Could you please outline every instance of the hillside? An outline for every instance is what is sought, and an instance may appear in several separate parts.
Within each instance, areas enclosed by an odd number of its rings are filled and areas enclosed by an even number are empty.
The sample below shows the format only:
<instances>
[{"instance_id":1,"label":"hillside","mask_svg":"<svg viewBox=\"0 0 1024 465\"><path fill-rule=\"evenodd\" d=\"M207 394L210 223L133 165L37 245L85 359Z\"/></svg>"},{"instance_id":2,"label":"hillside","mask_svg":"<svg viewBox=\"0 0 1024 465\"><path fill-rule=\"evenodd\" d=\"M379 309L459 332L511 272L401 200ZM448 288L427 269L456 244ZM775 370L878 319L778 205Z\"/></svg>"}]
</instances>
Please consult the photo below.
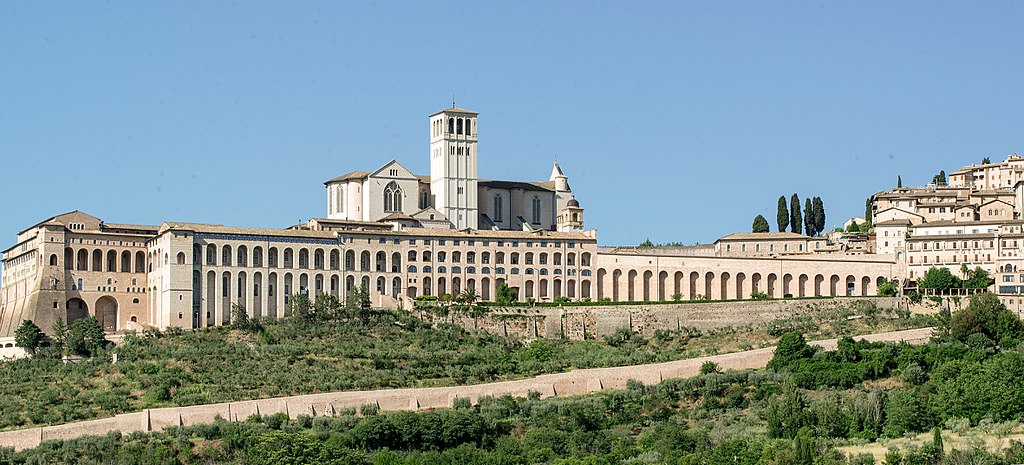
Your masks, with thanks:
<instances>
[{"instance_id":1,"label":"hillside","mask_svg":"<svg viewBox=\"0 0 1024 465\"><path fill-rule=\"evenodd\" d=\"M1018 388L1024 375L1024 324L989 294L974 298L966 309L939 318L940 325L932 341L924 345L840 340L836 350L827 352L809 346L799 331L784 334L767 369L723 372L708 364L697 377L669 380L651 386L632 381L625 389L567 398L483 397L474 405L462 398L450 409L419 412L381 413L371 406L326 417L253 416L247 421L170 428L160 433L104 436L45 442L38 448L15 453L6 449L0 457L4 463L90 463L371 464L499 463L508 464L742 464L859 465L877 463L870 444L888 446L881 460L892 465L1012 464L1024 462L1024 443L961 440L973 427L1004 436L1015 430L1024 416L1024 392Z\"/></svg>"},{"instance_id":2,"label":"hillside","mask_svg":"<svg viewBox=\"0 0 1024 465\"><path fill-rule=\"evenodd\" d=\"M8 429L96 418L153 407L189 405L341 390L457 385L525 377L580 368L619 366L675 360L772 345L784 331L798 329L813 337L858 334L932 325L930 318L902 318L872 307L775 322L768 328L730 328L704 334L697 330L661 331L648 339L624 330L605 340L572 341L561 339L542 339L530 342L468 331L446 325L433 326L402 312L383 312L364 317L308 321L296 320L248 325L245 329L221 327L189 332L150 333L126 337L121 346L104 349L94 357L75 364L64 364L47 350L33 358L0 363L0 428ZM109 362L116 351L118 363Z\"/></svg>"}]
</instances>

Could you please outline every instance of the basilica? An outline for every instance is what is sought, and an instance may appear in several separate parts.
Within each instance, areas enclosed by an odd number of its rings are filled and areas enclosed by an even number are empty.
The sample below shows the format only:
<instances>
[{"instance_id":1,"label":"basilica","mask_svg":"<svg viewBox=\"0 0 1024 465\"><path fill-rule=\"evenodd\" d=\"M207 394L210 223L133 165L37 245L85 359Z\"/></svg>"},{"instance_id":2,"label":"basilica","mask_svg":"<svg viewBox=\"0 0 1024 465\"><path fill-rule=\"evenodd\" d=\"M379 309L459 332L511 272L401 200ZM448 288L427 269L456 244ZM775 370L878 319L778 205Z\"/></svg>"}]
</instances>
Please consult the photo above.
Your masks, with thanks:
<instances>
[{"instance_id":1,"label":"basilica","mask_svg":"<svg viewBox=\"0 0 1024 465\"><path fill-rule=\"evenodd\" d=\"M431 115L429 120L430 140L430 176L415 175L394 159L374 171L353 171L326 181L327 197L327 218L354 221L394 221L410 226L442 228L531 231L536 230L583 231L582 209L574 197L566 176L555 161L548 182L533 182L478 179L478 113L453 107Z\"/></svg>"}]
</instances>

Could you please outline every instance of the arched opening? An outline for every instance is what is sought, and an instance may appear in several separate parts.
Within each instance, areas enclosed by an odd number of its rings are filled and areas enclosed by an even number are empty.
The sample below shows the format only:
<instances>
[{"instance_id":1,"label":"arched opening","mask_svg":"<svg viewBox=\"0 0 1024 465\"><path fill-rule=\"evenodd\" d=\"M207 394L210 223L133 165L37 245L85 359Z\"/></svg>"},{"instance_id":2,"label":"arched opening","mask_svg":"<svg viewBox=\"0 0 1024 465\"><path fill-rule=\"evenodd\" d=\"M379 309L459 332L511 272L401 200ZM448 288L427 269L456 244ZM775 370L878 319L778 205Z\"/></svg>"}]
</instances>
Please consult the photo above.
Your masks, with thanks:
<instances>
[{"instance_id":1,"label":"arched opening","mask_svg":"<svg viewBox=\"0 0 1024 465\"><path fill-rule=\"evenodd\" d=\"M772 297L780 297L777 293L777 282L778 278L775 273L770 273L767 278L767 294Z\"/></svg>"},{"instance_id":2,"label":"arched opening","mask_svg":"<svg viewBox=\"0 0 1024 465\"><path fill-rule=\"evenodd\" d=\"M861 283L860 296L868 296L869 287L871 283L870 277L865 276L861 278Z\"/></svg>"},{"instance_id":3,"label":"arched opening","mask_svg":"<svg viewBox=\"0 0 1024 465\"><path fill-rule=\"evenodd\" d=\"M90 270L98 272L102 271L102 267L103 257L102 251L98 249L94 249L92 256L92 266Z\"/></svg>"},{"instance_id":4,"label":"arched opening","mask_svg":"<svg viewBox=\"0 0 1024 465\"><path fill-rule=\"evenodd\" d=\"M653 272L649 270L646 270L643 275L643 301L651 301L651 289L653 278Z\"/></svg>"},{"instance_id":5,"label":"arched opening","mask_svg":"<svg viewBox=\"0 0 1024 465\"><path fill-rule=\"evenodd\" d=\"M49 258L49 266L57 266L58 262L58 258L56 254L51 254Z\"/></svg>"},{"instance_id":6,"label":"arched opening","mask_svg":"<svg viewBox=\"0 0 1024 465\"><path fill-rule=\"evenodd\" d=\"M74 252L72 248L66 246L64 253L64 268L67 270L71 270L75 267L73 266L74 260Z\"/></svg>"},{"instance_id":7,"label":"arched opening","mask_svg":"<svg viewBox=\"0 0 1024 465\"><path fill-rule=\"evenodd\" d=\"M638 274L636 270L629 270L627 277L627 300L632 302L637 300L636 291L635 293L636 279Z\"/></svg>"},{"instance_id":8,"label":"arched opening","mask_svg":"<svg viewBox=\"0 0 1024 465\"><path fill-rule=\"evenodd\" d=\"M747 293L745 288L746 284L746 277L745 273L739 272L736 277L736 288L735 299L744 299L750 297Z\"/></svg>"},{"instance_id":9,"label":"arched opening","mask_svg":"<svg viewBox=\"0 0 1024 465\"><path fill-rule=\"evenodd\" d=\"M236 265L240 267L248 267L248 248L244 245L240 245L237 249L237 261Z\"/></svg>"},{"instance_id":10,"label":"arched opening","mask_svg":"<svg viewBox=\"0 0 1024 465\"><path fill-rule=\"evenodd\" d=\"M323 270L325 267L325 253L323 249L316 249L314 252L314 269Z\"/></svg>"},{"instance_id":11,"label":"arched opening","mask_svg":"<svg viewBox=\"0 0 1024 465\"><path fill-rule=\"evenodd\" d=\"M126 273L131 272L131 252L126 250L121 253L121 260L120 271Z\"/></svg>"},{"instance_id":12,"label":"arched opening","mask_svg":"<svg viewBox=\"0 0 1024 465\"><path fill-rule=\"evenodd\" d=\"M481 280L481 299L484 301L490 301L491 299L490 278L484 276Z\"/></svg>"},{"instance_id":13,"label":"arched opening","mask_svg":"<svg viewBox=\"0 0 1024 465\"><path fill-rule=\"evenodd\" d=\"M689 296L688 300L698 300L698 283L700 276L698 272L694 271L690 273L689 282Z\"/></svg>"},{"instance_id":14,"label":"arched opening","mask_svg":"<svg viewBox=\"0 0 1024 465\"><path fill-rule=\"evenodd\" d=\"M665 295L667 287L668 272L666 271L659 272L658 285L658 301L666 301L666 295ZM583 256L581 256L581 260L583 260Z\"/></svg>"},{"instance_id":15,"label":"arched opening","mask_svg":"<svg viewBox=\"0 0 1024 465\"><path fill-rule=\"evenodd\" d=\"M798 279L798 297L807 297L807 284L810 278L805 274L801 274Z\"/></svg>"},{"instance_id":16,"label":"arched opening","mask_svg":"<svg viewBox=\"0 0 1024 465\"><path fill-rule=\"evenodd\" d=\"M176 257L176 261L178 265L184 265L186 260L186 256L185 256L184 252L178 252L177 256Z\"/></svg>"},{"instance_id":17,"label":"arched opening","mask_svg":"<svg viewBox=\"0 0 1024 465\"><path fill-rule=\"evenodd\" d=\"M621 270L615 269L612 273L612 288L611 286L612 294L612 300L617 302L621 300L620 296L621 276Z\"/></svg>"},{"instance_id":18,"label":"arched opening","mask_svg":"<svg viewBox=\"0 0 1024 465\"><path fill-rule=\"evenodd\" d=\"M789 298L793 297L792 281L793 279L792 275L787 273L783 277L783 286L782 293L783 293L782 297Z\"/></svg>"},{"instance_id":19,"label":"arched opening","mask_svg":"<svg viewBox=\"0 0 1024 465\"><path fill-rule=\"evenodd\" d=\"M81 298L72 298L66 301L66 321L68 325L81 318L87 317L89 313L87 304Z\"/></svg>"},{"instance_id":20,"label":"arched opening","mask_svg":"<svg viewBox=\"0 0 1024 465\"><path fill-rule=\"evenodd\" d=\"M715 287L714 282L715 276L713 272L706 272L704 279L704 296L705 300L717 300L718 296L714 295L714 291Z\"/></svg>"},{"instance_id":21,"label":"arched opening","mask_svg":"<svg viewBox=\"0 0 1024 465\"><path fill-rule=\"evenodd\" d=\"M731 275L727 272L723 272L720 276L720 291L719 298L723 300L729 299L729 290Z\"/></svg>"},{"instance_id":22,"label":"arched opening","mask_svg":"<svg viewBox=\"0 0 1024 465\"><path fill-rule=\"evenodd\" d=\"M339 270L340 266L340 254L338 250L331 250L329 260L329 265L331 270Z\"/></svg>"},{"instance_id":23,"label":"arched opening","mask_svg":"<svg viewBox=\"0 0 1024 465\"><path fill-rule=\"evenodd\" d=\"M117 302L113 297L107 296L103 296L97 300L96 307L96 317L99 323L105 332L115 332L117 328L118 307Z\"/></svg>"},{"instance_id":24,"label":"arched opening","mask_svg":"<svg viewBox=\"0 0 1024 465\"><path fill-rule=\"evenodd\" d=\"M76 269L79 271L84 271L88 270L88 251L85 249L80 249L77 253L77 258Z\"/></svg>"},{"instance_id":25,"label":"arched opening","mask_svg":"<svg viewBox=\"0 0 1024 465\"><path fill-rule=\"evenodd\" d=\"M106 256L106 265L105 272L116 272L117 270L116 263L117 253L113 250L108 250Z\"/></svg>"},{"instance_id":26,"label":"arched opening","mask_svg":"<svg viewBox=\"0 0 1024 465\"><path fill-rule=\"evenodd\" d=\"M814 283L814 297L818 297L822 296L822 288L824 281L824 276L819 274L815 276Z\"/></svg>"},{"instance_id":27,"label":"arched opening","mask_svg":"<svg viewBox=\"0 0 1024 465\"><path fill-rule=\"evenodd\" d=\"M378 251L376 255L375 268L376 272L383 272L387 270L386 265L386 253L382 251Z\"/></svg>"},{"instance_id":28,"label":"arched opening","mask_svg":"<svg viewBox=\"0 0 1024 465\"><path fill-rule=\"evenodd\" d=\"M144 273L146 270L146 256L144 252L138 251L135 256L135 273Z\"/></svg>"}]
</instances>

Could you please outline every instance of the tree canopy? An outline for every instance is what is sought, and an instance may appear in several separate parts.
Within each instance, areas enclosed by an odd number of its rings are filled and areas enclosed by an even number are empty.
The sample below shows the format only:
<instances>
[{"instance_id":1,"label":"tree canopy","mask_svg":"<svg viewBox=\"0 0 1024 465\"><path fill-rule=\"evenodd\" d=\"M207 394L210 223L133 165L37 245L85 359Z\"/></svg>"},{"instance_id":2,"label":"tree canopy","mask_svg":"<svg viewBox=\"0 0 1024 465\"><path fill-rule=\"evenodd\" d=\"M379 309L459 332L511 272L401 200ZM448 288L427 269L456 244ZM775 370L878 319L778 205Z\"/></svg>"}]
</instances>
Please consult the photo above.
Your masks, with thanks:
<instances>
[{"instance_id":1,"label":"tree canopy","mask_svg":"<svg viewBox=\"0 0 1024 465\"><path fill-rule=\"evenodd\" d=\"M35 323L30 320L24 320L15 332L15 345L26 350L29 354L34 354L36 350L39 346L43 338L43 334L41 330Z\"/></svg>"},{"instance_id":2,"label":"tree canopy","mask_svg":"<svg viewBox=\"0 0 1024 465\"><path fill-rule=\"evenodd\" d=\"M791 215L787 207L787 202L784 195L779 197L777 207L777 224L779 232L785 232L790 222Z\"/></svg>"},{"instance_id":3,"label":"tree canopy","mask_svg":"<svg viewBox=\"0 0 1024 465\"><path fill-rule=\"evenodd\" d=\"M752 228L752 232L757 233L763 233L770 232L770 227L766 219L761 215L757 215L753 222Z\"/></svg>"}]
</instances>

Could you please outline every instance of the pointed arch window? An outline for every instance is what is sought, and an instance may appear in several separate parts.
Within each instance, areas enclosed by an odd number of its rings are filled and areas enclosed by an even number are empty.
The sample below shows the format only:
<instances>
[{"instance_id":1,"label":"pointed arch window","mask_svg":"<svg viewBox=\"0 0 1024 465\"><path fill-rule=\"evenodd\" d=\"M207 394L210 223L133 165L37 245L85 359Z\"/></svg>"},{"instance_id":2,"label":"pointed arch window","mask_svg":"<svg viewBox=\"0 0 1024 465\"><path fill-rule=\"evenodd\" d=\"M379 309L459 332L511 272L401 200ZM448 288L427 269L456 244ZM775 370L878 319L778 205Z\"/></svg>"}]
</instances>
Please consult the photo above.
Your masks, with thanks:
<instances>
[{"instance_id":1,"label":"pointed arch window","mask_svg":"<svg viewBox=\"0 0 1024 465\"><path fill-rule=\"evenodd\" d=\"M503 209L502 194L495 194L494 199L494 209L493 207L494 215L494 222L501 222L503 217Z\"/></svg>"},{"instance_id":2,"label":"pointed arch window","mask_svg":"<svg viewBox=\"0 0 1024 465\"><path fill-rule=\"evenodd\" d=\"M384 212L402 212L402 191L396 182L392 181L384 188Z\"/></svg>"},{"instance_id":3,"label":"pointed arch window","mask_svg":"<svg viewBox=\"0 0 1024 465\"><path fill-rule=\"evenodd\" d=\"M532 223L536 224L540 224L540 208L541 202L539 197L535 196L532 201Z\"/></svg>"}]
</instances>

